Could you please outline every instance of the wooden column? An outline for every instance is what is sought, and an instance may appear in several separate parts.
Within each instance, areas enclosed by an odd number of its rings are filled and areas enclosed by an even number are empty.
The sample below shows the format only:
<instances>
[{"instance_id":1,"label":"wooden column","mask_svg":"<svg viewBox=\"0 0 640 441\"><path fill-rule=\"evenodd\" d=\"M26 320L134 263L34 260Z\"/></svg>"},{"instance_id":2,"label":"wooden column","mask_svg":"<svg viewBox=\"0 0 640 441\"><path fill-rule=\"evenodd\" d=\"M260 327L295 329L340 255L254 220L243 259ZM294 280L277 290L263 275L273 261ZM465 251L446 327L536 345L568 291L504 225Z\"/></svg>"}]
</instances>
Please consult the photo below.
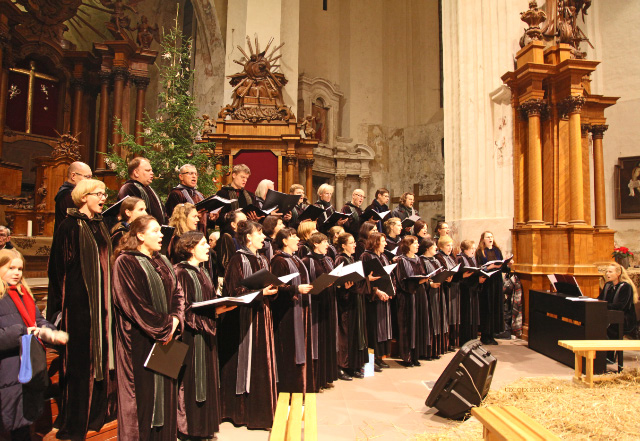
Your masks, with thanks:
<instances>
[{"instance_id":1,"label":"wooden column","mask_svg":"<svg viewBox=\"0 0 640 441\"><path fill-rule=\"evenodd\" d=\"M122 122L123 108L123 94L125 81L128 74L127 70L123 68L117 68L113 70L114 78L113 109L113 120L112 127L111 142L116 153L121 154L121 148L119 144L121 140L121 136L118 134L117 125L118 121Z\"/></svg>"},{"instance_id":2,"label":"wooden column","mask_svg":"<svg viewBox=\"0 0 640 441\"><path fill-rule=\"evenodd\" d=\"M98 126L96 169L100 170L105 169L106 164L104 154L107 154L108 138L109 114L109 84L111 77L111 73L106 71L101 71L99 75L101 87L100 92L100 102Z\"/></svg>"},{"instance_id":3,"label":"wooden column","mask_svg":"<svg viewBox=\"0 0 640 441\"><path fill-rule=\"evenodd\" d=\"M71 132L74 136L78 135L81 131L82 115L83 110L82 106L84 95L84 87L85 85L83 79L75 79L72 81L73 99L73 117L71 127Z\"/></svg>"},{"instance_id":4,"label":"wooden column","mask_svg":"<svg viewBox=\"0 0 640 441\"><path fill-rule=\"evenodd\" d=\"M608 129L608 125L593 125L591 128L593 140L594 186L595 214L595 228L607 228L606 221L606 201L603 158L603 134Z\"/></svg>"},{"instance_id":5,"label":"wooden column","mask_svg":"<svg viewBox=\"0 0 640 441\"><path fill-rule=\"evenodd\" d=\"M585 100L582 96L571 96L564 99L561 104L564 109L569 115L569 144L570 176L570 217L569 224L585 224L584 208L584 192L581 129L581 122L580 113Z\"/></svg>"},{"instance_id":6,"label":"wooden column","mask_svg":"<svg viewBox=\"0 0 640 441\"><path fill-rule=\"evenodd\" d=\"M540 124L540 118L545 105L543 101L539 99L534 99L525 102L521 106L522 111L526 112L528 119L528 145L527 149L528 191L528 213L527 224L533 225L538 224L543 224L543 196L542 173L542 154Z\"/></svg>"},{"instance_id":7,"label":"wooden column","mask_svg":"<svg viewBox=\"0 0 640 441\"><path fill-rule=\"evenodd\" d=\"M284 181L284 188L279 190L284 193L288 193L289 189L293 184L294 178L294 166L296 159L294 155L288 155L286 158L286 178Z\"/></svg>"},{"instance_id":8,"label":"wooden column","mask_svg":"<svg viewBox=\"0 0 640 441\"><path fill-rule=\"evenodd\" d=\"M6 113L8 98L8 70L2 67L0 75L0 158L2 154L4 133L5 131L6 117Z\"/></svg>"},{"instance_id":9,"label":"wooden column","mask_svg":"<svg viewBox=\"0 0 640 441\"><path fill-rule=\"evenodd\" d=\"M144 77L137 77L133 79L137 89L136 101L135 126L135 140L137 144L141 145L144 143L143 130L142 126L145 101L146 89L151 79Z\"/></svg>"}]
</instances>

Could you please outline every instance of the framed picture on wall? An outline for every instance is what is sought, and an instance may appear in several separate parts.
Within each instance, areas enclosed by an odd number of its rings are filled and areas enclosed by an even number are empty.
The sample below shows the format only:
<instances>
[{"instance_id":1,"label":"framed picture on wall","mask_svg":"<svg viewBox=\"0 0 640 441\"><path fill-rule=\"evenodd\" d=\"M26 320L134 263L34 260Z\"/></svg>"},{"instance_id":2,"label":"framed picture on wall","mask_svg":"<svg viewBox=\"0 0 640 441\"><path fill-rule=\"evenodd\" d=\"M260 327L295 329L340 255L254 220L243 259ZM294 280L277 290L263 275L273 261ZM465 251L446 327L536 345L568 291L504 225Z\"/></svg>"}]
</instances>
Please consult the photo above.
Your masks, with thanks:
<instances>
[{"instance_id":1,"label":"framed picture on wall","mask_svg":"<svg viewBox=\"0 0 640 441\"><path fill-rule=\"evenodd\" d=\"M616 219L640 219L640 155L633 157L622 157L618 159L618 163L615 167L615 182L616 212Z\"/></svg>"}]
</instances>

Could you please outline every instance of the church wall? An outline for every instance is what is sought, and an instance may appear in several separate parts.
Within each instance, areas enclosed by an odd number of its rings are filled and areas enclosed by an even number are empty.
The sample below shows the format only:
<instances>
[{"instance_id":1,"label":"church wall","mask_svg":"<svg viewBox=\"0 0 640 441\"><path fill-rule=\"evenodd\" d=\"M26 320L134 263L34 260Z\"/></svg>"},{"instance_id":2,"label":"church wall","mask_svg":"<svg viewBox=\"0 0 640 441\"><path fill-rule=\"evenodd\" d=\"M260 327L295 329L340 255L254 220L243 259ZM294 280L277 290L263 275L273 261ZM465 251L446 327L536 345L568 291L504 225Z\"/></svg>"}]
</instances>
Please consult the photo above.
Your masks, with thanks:
<instances>
[{"instance_id":1,"label":"church wall","mask_svg":"<svg viewBox=\"0 0 640 441\"><path fill-rule=\"evenodd\" d=\"M600 52L602 64L598 68L602 76L603 90L598 92L610 96L620 96L618 103L604 112L610 129L605 132L603 140L605 173L607 220L609 227L615 230L615 244L625 246L636 252L640 252L640 219L615 219L615 167L619 157L640 156L640 150L637 139L638 113L640 106L640 60L635 42L640 41L640 29L637 24L640 20L640 2L631 2L624 0L609 0L604 4L594 1L594 14L598 19L602 48Z\"/></svg>"}]
</instances>

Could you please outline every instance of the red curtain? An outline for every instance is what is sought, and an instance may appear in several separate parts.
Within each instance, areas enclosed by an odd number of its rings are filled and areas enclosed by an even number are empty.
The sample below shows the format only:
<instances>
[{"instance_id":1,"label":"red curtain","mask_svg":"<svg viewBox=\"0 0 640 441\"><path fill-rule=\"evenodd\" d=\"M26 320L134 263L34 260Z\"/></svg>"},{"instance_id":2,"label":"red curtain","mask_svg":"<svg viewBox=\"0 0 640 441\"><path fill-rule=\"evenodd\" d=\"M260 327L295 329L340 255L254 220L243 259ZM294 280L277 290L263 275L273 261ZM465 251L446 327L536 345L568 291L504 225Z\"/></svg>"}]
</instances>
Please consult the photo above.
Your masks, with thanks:
<instances>
[{"instance_id":1,"label":"red curtain","mask_svg":"<svg viewBox=\"0 0 640 441\"><path fill-rule=\"evenodd\" d=\"M278 163L277 156L270 151L243 150L234 156L233 165L243 164L247 165L251 171L251 175L245 188L249 191L254 192L259 182L264 179L268 179L274 182L274 189L280 191L278 184Z\"/></svg>"}]
</instances>

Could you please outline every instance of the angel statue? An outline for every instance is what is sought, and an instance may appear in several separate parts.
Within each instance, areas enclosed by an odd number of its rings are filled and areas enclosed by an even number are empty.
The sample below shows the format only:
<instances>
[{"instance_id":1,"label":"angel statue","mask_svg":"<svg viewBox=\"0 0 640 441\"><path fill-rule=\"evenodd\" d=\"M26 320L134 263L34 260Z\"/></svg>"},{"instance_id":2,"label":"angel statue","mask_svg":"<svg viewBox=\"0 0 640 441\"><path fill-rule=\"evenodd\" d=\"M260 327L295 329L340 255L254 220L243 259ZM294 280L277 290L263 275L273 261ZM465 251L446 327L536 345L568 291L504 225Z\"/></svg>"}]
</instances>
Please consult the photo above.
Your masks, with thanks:
<instances>
[{"instance_id":1,"label":"angel statue","mask_svg":"<svg viewBox=\"0 0 640 441\"><path fill-rule=\"evenodd\" d=\"M100 0L100 3L105 7L112 10L110 22L105 25L117 39L129 39L129 36L125 32L126 30L130 30L131 19L126 14L127 9L137 15L137 11L135 7L141 0Z\"/></svg>"},{"instance_id":2,"label":"angel statue","mask_svg":"<svg viewBox=\"0 0 640 441\"><path fill-rule=\"evenodd\" d=\"M129 30L133 31L137 30L137 34L136 41L139 46L144 49L149 49L151 44L154 39L158 42L160 42L159 29L157 24L153 27L149 25L147 16L143 15L138 23L137 27L130 27Z\"/></svg>"}]
</instances>

